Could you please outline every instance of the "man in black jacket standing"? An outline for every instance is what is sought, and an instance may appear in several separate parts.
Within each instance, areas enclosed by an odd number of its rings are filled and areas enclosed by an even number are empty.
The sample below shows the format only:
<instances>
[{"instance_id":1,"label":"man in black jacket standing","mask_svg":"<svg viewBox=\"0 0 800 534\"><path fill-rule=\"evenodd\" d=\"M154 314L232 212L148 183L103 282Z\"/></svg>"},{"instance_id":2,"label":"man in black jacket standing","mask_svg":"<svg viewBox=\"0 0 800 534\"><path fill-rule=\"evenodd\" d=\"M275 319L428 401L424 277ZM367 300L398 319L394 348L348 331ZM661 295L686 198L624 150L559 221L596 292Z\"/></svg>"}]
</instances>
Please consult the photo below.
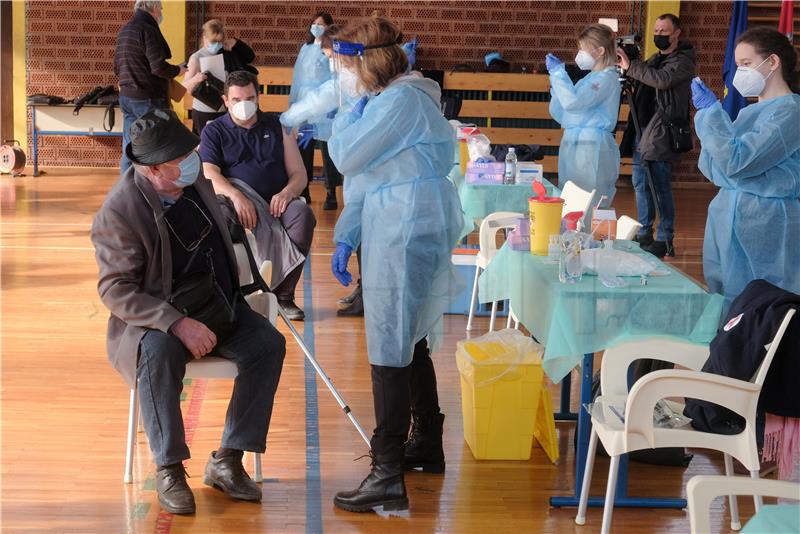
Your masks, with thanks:
<instances>
[{"instance_id":1,"label":"man in black jacket standing","mask_svg":"<svg viewBox=\"0 0 800 534\"><path fill-rule=\"evenodd\" d=\"M134 16L120 31L117 39L114 63L114 72L119 77L120 95L120 105L124 118L122 155L120 165L122 174L132 165L126 155L126 146L130 143L129 131L130 125L137 119L152 109L169 109L169 84L171 79L186 72L186 67L168 64L166 60L172 57L168 44L160 30L159 25L163 19L162 2L158 0L136 0L134 7Z\"/></svg>"},{"instance_id":2,"label":"man in black jacket standing","mask_svg":"<svg viewBox=\"0 0 800 534\"><path fill-rule=\"evenodd\" d=\"M637 238L643 248L659 257L675 255L673 244L675 209L671 186L671 164L681 156L672 145L669 123L689 125L689 101L691 80L695 75L695 48L681 39L680 19L672 14L664 14L657 19L654 28L654 42L659 51L646 61L630 60L623 50L618 48L619 66L627 72L627 76L635 81L634 103L642 131L633 153L633 184L635 188L638 220L642 225ZM649 167L658 202L659 221L656 240L652 240L656 207L646 179L644 164Z\"/></svg>"}]
</instances>

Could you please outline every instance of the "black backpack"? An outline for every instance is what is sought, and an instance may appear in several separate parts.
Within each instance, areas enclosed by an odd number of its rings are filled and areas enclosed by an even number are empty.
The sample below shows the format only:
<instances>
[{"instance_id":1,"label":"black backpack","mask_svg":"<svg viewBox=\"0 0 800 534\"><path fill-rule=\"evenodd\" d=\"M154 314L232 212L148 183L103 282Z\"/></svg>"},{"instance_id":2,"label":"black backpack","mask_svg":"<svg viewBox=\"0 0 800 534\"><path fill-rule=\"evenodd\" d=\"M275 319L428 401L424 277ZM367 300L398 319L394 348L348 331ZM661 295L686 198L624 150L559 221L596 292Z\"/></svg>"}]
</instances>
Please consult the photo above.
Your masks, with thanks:
<instances>
[{"instance_id":1,"label":"black backpack","mask_svg":"<svg viewBox=\"0 0 800 534\"><path fill-rule=\"evenodd\" d=\"M108 132L113 130L115 123L115 116L114 107L119 105L119 93L113 84L103 87L97 86L87 93L79 96L74 99L75 108L73 110L73 115L78 115L82 107L89 104L102 105L107 106L105 111L103 125L104 130Z\"/></svg>"}]
</instances>

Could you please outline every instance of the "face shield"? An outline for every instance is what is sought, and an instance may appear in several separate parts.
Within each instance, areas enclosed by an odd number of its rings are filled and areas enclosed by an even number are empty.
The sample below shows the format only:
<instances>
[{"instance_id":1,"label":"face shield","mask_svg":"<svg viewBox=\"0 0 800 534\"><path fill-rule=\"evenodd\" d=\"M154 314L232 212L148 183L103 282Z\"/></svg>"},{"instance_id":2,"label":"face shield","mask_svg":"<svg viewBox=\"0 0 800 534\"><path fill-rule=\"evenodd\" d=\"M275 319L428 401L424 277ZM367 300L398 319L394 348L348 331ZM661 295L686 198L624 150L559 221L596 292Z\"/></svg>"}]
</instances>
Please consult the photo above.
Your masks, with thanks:
<instances>
[{"instance_id":1,"label":"face shield","mask_svg":"<svg viewBox=\"0 0 800 534\"><path fill-rule=\"evenodd\" d=\"M340 109L346 102L355 101L368 93L354 69L348 67L344 58L358 58L363 62L365 55L369 50L396 46L402 41L402 34L400 34L395 42L372 45L338 40L333 40L332 45L333 54L332 63L335 75L338 81L337 85Z\"/></svg>"}]
</instances>

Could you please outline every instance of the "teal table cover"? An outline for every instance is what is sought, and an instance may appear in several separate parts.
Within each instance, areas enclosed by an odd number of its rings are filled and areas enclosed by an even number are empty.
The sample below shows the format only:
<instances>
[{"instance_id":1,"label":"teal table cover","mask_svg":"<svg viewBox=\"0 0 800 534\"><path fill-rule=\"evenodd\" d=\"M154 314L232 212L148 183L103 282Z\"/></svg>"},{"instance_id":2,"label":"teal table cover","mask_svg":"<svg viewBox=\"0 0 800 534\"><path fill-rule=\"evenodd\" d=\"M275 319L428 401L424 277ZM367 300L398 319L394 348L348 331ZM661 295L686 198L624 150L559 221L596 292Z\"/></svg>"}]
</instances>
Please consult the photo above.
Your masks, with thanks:
<instances>
[{"instance_id":1,"label":"teal table cover","mask_svg":"<svg viewBox=\"0 0 800 534\"><path fill-rule=\"evenodd\" d=\"M764 505L760 511L750 519L741 531L742 533L759 534L781 534L796 533L800 532L800 505L788 504L779 504L775 505Z\"/></svg>"},{"instance_id":2,"label":"teal table cover","mask_svg":"<svg viewBox=\"0 0 800 534\"><path fill-rule=\"evenodd\" d=\"M466 183L464 176L460 174L459 166L455 164L449 178L457 188L463 209L466 234L475 229L475 219L481 220L491 213L502 211L518 212L527 216L529 212L528 201L529 197L533 196L532 184L496 185L471 185ZM542 182L546 188L548 196L559 196L561 192L558 188L544 178Z\"/></svg>"},{"instance_id":3,"label":"teal table cover","mask_svg":"<svg viewBox=\"0 0 800 534\"><path fill-rule=\"evenodd\" d=\"M479 278L479 301L483 303L509 299L511 308L520 321L545 348L543 368L553 382L558 382L580 362L584 354L596 352L632 339L665 336L701 344L709 343L718 329L723 303L723 296L708 293L684 274L649 255L648 260L658 263L660 269L670 271L668 276L649 276L647 285L641 285L639 277L626 277L627 287L606 289L596 276L587 275L577 284L561 284L558 279L558 266L547 262L547 257L512 250L506 243Z\"/></svg>"}]
</instances>

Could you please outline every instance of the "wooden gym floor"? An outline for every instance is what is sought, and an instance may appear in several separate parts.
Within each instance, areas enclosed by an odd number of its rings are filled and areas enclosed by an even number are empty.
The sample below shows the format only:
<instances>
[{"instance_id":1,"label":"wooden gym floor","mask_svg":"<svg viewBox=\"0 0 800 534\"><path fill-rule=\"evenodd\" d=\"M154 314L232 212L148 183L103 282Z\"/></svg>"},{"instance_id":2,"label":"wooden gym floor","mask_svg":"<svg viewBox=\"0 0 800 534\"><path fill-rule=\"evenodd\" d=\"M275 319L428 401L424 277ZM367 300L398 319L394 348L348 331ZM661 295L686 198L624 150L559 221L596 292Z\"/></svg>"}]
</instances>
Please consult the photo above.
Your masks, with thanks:
<instances>
[{"instance_id":1,"label":"wooden gym floor","mask_svg":"<svg viewBox=\"0 0 800 534\"><path fill-rule=\"evenodd\" d=\"M122 484L129 390L107 362L105 347L106 311L96 293L96 271L89 231L93 216L116 177L111 170L53 168L41 177L0 178L2 193L2 528L9 532L211 532L220 533L415 532L476 533L487 532L598 532L603 511L590 508L586 527L573 524L575 509L551 509L548 496L573 492L573 423L558 423L560 459L557 465L549 464L542 450L535 446L530 461L475 461L463 439L459 383L454 355L456 342L465 337L465 316L446 316L446 343L435 356L445 426L446 473L443 477L411 472L406 479L412 509L403 517L382 518L375 514L353 514L333 509L334 492L355 487L369 470L365 446L322 383L315 376L285 327L288 351L278 392L264 462L264 499L260 505L236 502L202 484L202 474L209 452L217 447L232 383L228 381L186 381L183 409L192 456L187 466L197 503L196 516L171 516L160 511L154 487L154 469L144 434L139 434L133 485ZM310 320L298 327L360 422L370 431L373 425L370 382L361 318L336 318L336 300L350 291L336 283L329 270L335 212L321 211L324 188L317 182L311 188L318 221L310 268L297 295ZM677 190L676 264L694 277L701 277L701 248L706 209L712 190ZM694 450L695 456L688 470L631 463L630 494L678 497L690 476L720 472L720 455ZM614 516L614 532L689 532L688 514L681 510L616 509ZM607 462L600 457L594 473L593 495L605 492ZM712 512L718 528L727 533L727 505L718 499ZM632 190L620 190L617 211L634 216ZM487 319L479 319L474 336L487 331ZM746 518L752 511L751 500L739 500ZM550 385L556 403L559 389Z\"/></svg>"}]
</instances>

